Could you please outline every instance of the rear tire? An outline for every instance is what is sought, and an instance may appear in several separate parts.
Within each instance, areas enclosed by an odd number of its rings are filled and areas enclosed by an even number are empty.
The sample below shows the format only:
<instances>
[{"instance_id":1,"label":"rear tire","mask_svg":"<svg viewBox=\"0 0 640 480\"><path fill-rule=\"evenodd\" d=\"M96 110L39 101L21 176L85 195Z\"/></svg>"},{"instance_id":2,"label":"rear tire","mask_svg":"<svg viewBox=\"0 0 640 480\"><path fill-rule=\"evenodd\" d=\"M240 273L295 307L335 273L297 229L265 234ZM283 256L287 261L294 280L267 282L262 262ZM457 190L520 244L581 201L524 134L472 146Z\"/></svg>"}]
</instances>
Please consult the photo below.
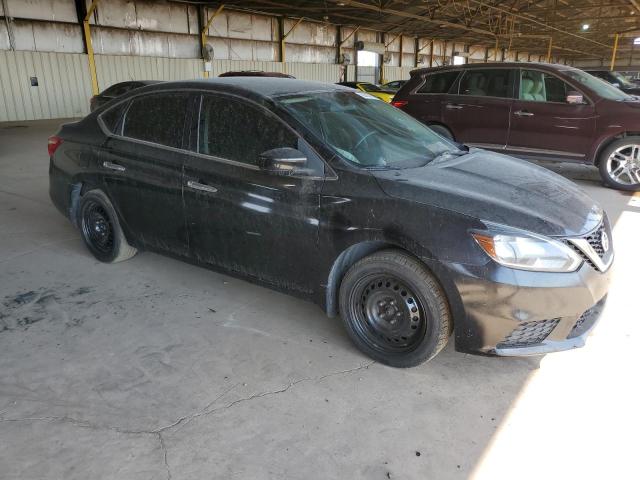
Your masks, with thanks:
<instances>
[{"instance_id":1,"label":"rear tire","mask_svg":"<svg viewBox=\"0 0 640 480\"><path fill-rule=\"evenodd\" d=\"M78 223L84 243L92 254L99 260L106 263L114 263L126 260L132 257L137 253L137 249L133 247L128 243L119 223L118 217L110 201L104 192L100 190L92 190L81 196L78 212Z\"/></svg>"},{"instance_id":2,"label":"rear tire","mask_svg":"<svg viewBox=\"0 0 640 480\"><path fill-rule=\"evenodd\" d=\"M449 140L455 141L453 134L448 128L442 125L436 124L432 124L434 125L428 125L428 129L429 128L441 136Z\"/></svg>"},{"instance_id":3,"label":"rear tire","mask_svg":"<svg viewBox=\"0 0 640 480\"><path fill-rule=\"evenodd\" d=\"M444 348L452 331L453 324L446 296L436 279L421 262L401 250L382 250L360 260L349 269L342 280L339 297L340 314L350 337L359 349L375 360L394 367L413 367L431 359Z\"/></svg>"},{"instance_id":4,"label":"rear tire","mask_svg":"<svg viewBox=\"0 0 640 480\"><path fill-rule=\"evenodd\" d=\"M598 167L602 179L606 185L616 189L628 191L636 191L640 190L640 136L628 136L614 141L605 148L600 154Z\"/></svg>"}]
</instances>

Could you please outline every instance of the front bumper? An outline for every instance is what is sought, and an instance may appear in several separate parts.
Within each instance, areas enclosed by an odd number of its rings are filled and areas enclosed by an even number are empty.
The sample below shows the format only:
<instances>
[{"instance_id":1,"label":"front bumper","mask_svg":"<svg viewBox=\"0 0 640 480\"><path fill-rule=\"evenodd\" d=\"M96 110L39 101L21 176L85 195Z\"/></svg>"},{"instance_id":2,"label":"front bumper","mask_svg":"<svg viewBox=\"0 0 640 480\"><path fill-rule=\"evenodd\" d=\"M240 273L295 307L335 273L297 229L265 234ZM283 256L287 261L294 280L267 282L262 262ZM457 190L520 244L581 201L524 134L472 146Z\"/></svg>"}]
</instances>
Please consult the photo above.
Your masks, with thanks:
<instances>
[{"instance_id":1,"label":"front bumper","mask_svg":"<svg viewBox=\"0 0 640 480\"><path fill-rule=\"evenodd\" d=\"M503 267L493 262L481 266L450 264L446 266L457 292L453 305L456 345L456 350L464 352L489 355L514 356L536 355L582 347L598 320L605 304L611 271L599 272L585 262L578 271L570 273L549 273L522 271Z\"/></svg>"}]
</instances>

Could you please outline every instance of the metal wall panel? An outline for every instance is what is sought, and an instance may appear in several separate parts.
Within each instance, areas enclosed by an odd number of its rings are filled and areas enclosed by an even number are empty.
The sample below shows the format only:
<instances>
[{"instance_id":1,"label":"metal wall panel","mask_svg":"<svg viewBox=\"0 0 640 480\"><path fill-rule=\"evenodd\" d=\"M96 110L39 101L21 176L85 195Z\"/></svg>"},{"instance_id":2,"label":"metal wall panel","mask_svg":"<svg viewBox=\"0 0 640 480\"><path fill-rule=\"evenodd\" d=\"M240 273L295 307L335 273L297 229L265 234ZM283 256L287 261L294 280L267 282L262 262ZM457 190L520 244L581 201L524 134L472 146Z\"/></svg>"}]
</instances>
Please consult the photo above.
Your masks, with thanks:
<instances>
[{"instance_id":1,"label":"metal wall panel","mask_svg":"<svg viewBox=\"0 0 640 480\"><path fill-rule=\"evenodd\" d=\"M116 83L131 80L165 80L169 81L201 78L202 62L197 59L183 59L156 57L126 56L119 55L95 55L99 87L101 91Z\"/></svg>"},{"instance_id":2,"label":"metal wall panel","mask_svg":"<svg viewBox=\"0 0 640 480\"><path fill-rule=\"evenodd\" d=\"M15 51L0 51L0 121L17 121L84 116L89 110L89 99L91 95L90 80L86 55L42 52ZM31 86L30 81L31 76L37 77L39 86Z\"/></svg>"},{"instance_id":3,"label":"metal wall panel","mask_svg":"<svg viewBox=\"0 0 640 480\"><path fill-rule=\"evenodd\" d=\"M5 0L7 5L8 15L18 18L33 19L51 21L77 23L77 16L73 0Z\"/></svg>"},{"instance_id":4,"label":"metal wall panel","mask_svg":"<svg viewBox=\"0 0 640 480\"><path fill-rule=\"evenodd\" d=\"M384 66L384 81L403 80L408 80L410 77L410 72L416 67L406 67L388 66Z\"/></svg>"}]
</instances>

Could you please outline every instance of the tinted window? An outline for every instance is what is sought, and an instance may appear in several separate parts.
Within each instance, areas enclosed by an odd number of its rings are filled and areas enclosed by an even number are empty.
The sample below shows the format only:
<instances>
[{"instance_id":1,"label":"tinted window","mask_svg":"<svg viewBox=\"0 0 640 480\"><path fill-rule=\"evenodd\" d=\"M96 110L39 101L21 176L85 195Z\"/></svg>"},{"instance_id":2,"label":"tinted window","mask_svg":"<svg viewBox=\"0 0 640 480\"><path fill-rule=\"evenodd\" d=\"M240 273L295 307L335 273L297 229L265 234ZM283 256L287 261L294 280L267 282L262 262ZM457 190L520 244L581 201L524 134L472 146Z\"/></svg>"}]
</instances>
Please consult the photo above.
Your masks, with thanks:
<instances>
[{"instance_id":1,"label":"tinted window","mask_svg":"<svg viewBox=\"0 0 640 480\"><path fill-rule=\"evenodd\" d=\"M205 154L249 164L257 164L258 155L268 150L284 147L298 148L298 137L281 122L261 109L244 102L225 97L204 96L203 98L199 129L200 134L199 143L199 152Z\"/></svg>"},{"instance_id":2,"label":"tinted window","mask_svg":"<svg viewBox=\"0 0 640 480\"><path fill-rule=\"evenodd\" d=\"M459 74L459 71L450 71L426 76L425 82L416 93L430 93L434 94L443 93L447 93L455 81Z\"/></svg>"},{"instance_id":3,"label":"tinted window","mask_svg":"<svg viewBox=\"0 0 640 480\"><path fill-rule=\"evenodd\" d=\"M565 103L568 92L573 89L558 77L540 71L528 70L522 70L521 74L519 94L519 99L524 100L546 102L556 102Z\"/></svg>"},{"instance_id":4,"label":"tinted window","mask_svg":"<svg viewBox=\"0 0 640 480\"><path fill-rule=\"evenodd\" d=\"M180 94L173 93L167 94L150 95L134 99L125 116L123 130L123 135L128 137L177 148L181 147L187 109L187 94Z\"/></svg>"},{"instance_id":5,"label":"tinted window","mask_svg":"<svg viewBox=\"0 0 640 480\"><path fill-rule=\"evenodd\" d=\"M123 113L127 105L126 101L118 105L101 114L100 118L107 129L112 133L116 134L120 134L120 122Z\"/></svg>"},{"instance_id":6,"label":"tinted window","mask_svg":"<svg viewBox=\"0 0 640 480\"><path fill-rule=\"evenodd\" d=\"M597 95L610 100L617 100L622 101L631 99L631 97L612 85L585 72L577 69L572 69L568 70L563 70L562 73L574 81L594 91Z\"/></svg>"},{"instance_id":7,"label":"tinted window","mask_svg":"<svg viewBox=\"0 0 640 480\"><path fill-rule=\"evenodd\" d=\"M513 87L514 71L506 69L492 69L480 70L475 69L466 71L460 83L459 93L463 95L484 96L507 98L512 98Z\"/></svg>"}]
</instances>

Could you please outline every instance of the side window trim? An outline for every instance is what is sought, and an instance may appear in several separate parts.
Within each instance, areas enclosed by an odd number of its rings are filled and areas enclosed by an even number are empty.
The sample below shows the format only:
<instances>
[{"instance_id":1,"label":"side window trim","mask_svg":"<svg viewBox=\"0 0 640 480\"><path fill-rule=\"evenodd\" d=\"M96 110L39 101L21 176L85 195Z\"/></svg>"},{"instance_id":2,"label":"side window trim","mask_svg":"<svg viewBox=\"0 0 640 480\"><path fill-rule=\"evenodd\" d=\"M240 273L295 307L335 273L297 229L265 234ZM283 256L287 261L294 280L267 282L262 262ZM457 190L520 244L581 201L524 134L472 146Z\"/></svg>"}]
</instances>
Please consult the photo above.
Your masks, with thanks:
<instances>
[{"instance_id":1,"label":"side window trim","mask_svg":"<svg viewBox=\"0 0 640 480\"><path fill-rule=\"evenodd\" d=\"M261 112L274 119L289 131L300 141L304 142L307 146L321 162L324 170L320 175L314 176L292 176L292 178L300 178L317 180L320 179L336 179L337 175L324 158L299 133L275 114L268 109L258 103L244 97L227 92L201 91L199 96L201 101L197 102L198 114L191 117L197 122L195 145L195 149L189 151L189 153L218 162L241 167L256 171L261 169L256 165L200 152L200 123L204 101L206 95L222 97L227 97L240 102L251 106Z\"/></svg>"},{"instance_id":2,"label":"side window trim","mask_svg":"<svg viewBox=\"0 0 640 480\"><path fill-rule=\"evenodd\" d=\"M581 89L577 87L571 82L551 72L545 70L533 68L524 68L520 67L518 72L516 85L516 89L518 93L516 100L520 102L526 102L539 104L544 103L549 103L557 105L562 105L575 107L577 105L572 105L565 102L546 101L541 101L522 99L519 98L520 84L522 76L522 72L526 70L538 72L547 75L554 77L572 88L571 89L580 93L587 102L588 105L593 105L592 101Z\"/></svg>"}]
</instances>

